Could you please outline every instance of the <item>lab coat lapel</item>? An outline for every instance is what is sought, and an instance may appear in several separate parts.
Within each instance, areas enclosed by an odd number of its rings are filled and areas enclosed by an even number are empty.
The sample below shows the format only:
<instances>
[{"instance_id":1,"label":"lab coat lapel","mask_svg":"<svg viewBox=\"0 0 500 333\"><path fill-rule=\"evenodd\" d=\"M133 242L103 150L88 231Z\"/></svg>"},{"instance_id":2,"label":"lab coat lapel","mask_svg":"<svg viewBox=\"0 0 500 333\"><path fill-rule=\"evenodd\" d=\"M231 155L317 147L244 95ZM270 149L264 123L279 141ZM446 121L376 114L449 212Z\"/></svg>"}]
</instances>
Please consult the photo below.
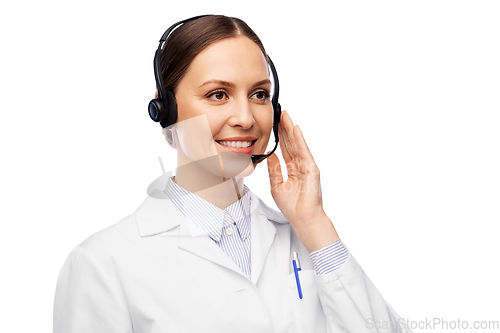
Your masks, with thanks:
<instances>
[{"instance_id":1,"label":"lab coat lapel","mask_svg":"<svg viewBox=\"0 0 500 333\"><path fill-rule=\"evenodd\" d=\"M231 259L204 231L199 228L188 218L185 218L181 221L179 233L178 247L199 257L236 272L246 277L244 273Z\"/></svg>"},{"instance_id":2,"label":"lab coat lapel","mask_svg":"<svg viewBox=\"0 0 500 333\"><path fill-rule=\"evenodd\" d=\"M256 285L260 277L267 260L269 260L268 255L278 235L277 225L288 224L288 222L280 212L270 208L263 202L251 191L251 203L250 207L251 213L251 280ZM290 245L289 228L280 228L280 251L289 251ZM267 263L271 266L278 263Z\"/></svg>"},{"instance_id":3,"label":"lab coat lapel","mask_svg":"<svg viewBox=\"0 0 500 333\"><path fill-rule=\"evenodd\" d=\"M199 257L234 271L246 277L244 273L216 243L202 230L195 225L192 221L184 216L175 206L172 201L165 197L161 198L147 197L144 201L134 213L140 236L145 237L157 236L169 239L176 236L178 239L177 244L178 248L189 252Z\"/></svg>"},{"instance_id":4,"label":"lab coat lapel","mask_svg":"<svg viewBox=\"0 0 500 333\"><path fill-rule=\"evenodd\" d=\"M255 286L256 285L263 269L266 258L270 250L276 234L276 227L267 219L268 218L259 211L252 211L251 220L251 279Z\"/></svg>"},{"instance_id":5,"label":"lab coat lapel","mask_svg":"<svg viewBox=\"0 0 500 333\"><path fill-rule=\"evenodd\" d=\"M200 229L189 219L182 214L168 198L158 198L148 197L134 213L141 237L160 236L172 237L173 228L179 227L178 242L178 247L199 257L236 272L241 275L246 277L242 270L231 260L229 256L210 239L206 233ZM275 239L277 230L274 223L288 223L281 213L269 208L251 191L250 211L251 217L251 281L256 285L262 272L269 252Z\"/></svg>"}]
</instances>

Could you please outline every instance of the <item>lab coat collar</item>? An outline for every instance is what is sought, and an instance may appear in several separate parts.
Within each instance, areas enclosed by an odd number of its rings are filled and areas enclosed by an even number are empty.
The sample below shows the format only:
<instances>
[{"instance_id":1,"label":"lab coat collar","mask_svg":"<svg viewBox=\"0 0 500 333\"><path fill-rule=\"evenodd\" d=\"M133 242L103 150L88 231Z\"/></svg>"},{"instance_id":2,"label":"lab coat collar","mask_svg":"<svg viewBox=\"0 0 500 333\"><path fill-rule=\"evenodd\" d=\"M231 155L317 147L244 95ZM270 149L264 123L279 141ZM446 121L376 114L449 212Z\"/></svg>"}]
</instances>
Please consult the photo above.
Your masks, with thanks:
<instances>
[{"instance_id":1,"label":"lab coat collar","mask_svg":"<svg viewBox=\"0 0 500 333\"><path fill-rule=\"evenodd\" d=\"M188 219L179 211L168 197L158 198L148 196L136 210L134 213L139 233L141 237L153 236L170 230L178 226L183 222L187 222ZM281 213L272 209L260 200L257 195L250 191L250 210L252 218L259 215L264 215L270 221L282 224L288 222ZM191 228L196 234L196 228ZM251 231L253 235L254 230L252 227Z\"/></svg>"},{"instance_id":2,"label":"lab coat collar","mask_svg":"<svg viewBox=\"0 0 500 333\"><path fill-rule=\"evenodd\" d=\"M201 197L181 187L175 183L175 177L168 177L165 189L164 194L171 197L174 204L182 213L186 217L191 220L200 228L204 230L211 238L217 242L221 241L224 224L229 224L236 223L236 227L243 240L247 239L250 233L250 216L248 216L250 212L250 197L249 188L244 185L244 196L224 209L219 208ZM219 184L222 190L230 184L229 186L233 187L233 180L228 180L226 184ZM198 211L192 211L193 206L203 210L202 214ZM229 220L225 222L227 214Z\"/></svg>"},{"instance_id":3,"label":"lab coat collar","mask_svg":"<svg viewBox=\"0 0 500 333\"><path fill-rule=\"evenodd\" d=\"M134 214L140 237L144 237L153 236L170 230L178 226L182 220L187 219L176 208L171 200L165 197L163 198L156 198L148 196L136 210Z\"/></svg>"},{"instance_id":4,"label":"lab coat collar","mask_svg":"<svg viewBox=\"0 0 500 333\"><path fill-rule=\"evenodd\" d=\"M184 216L175 206L172 201L165 197L163 199L151 197L147 197L134 213L139 233L141 237L159 236L179 226L178 247L205 259L230 269L246 277L244 273L208 236L204 231L199 228L189 219ZM256 285L263 269L266 258L276 235L276 228L275 223L282 224L289 223L282 214L270 208L261 201L254 193L250 191L251 237L251 281Z\"/></svg>"}]
</instances>

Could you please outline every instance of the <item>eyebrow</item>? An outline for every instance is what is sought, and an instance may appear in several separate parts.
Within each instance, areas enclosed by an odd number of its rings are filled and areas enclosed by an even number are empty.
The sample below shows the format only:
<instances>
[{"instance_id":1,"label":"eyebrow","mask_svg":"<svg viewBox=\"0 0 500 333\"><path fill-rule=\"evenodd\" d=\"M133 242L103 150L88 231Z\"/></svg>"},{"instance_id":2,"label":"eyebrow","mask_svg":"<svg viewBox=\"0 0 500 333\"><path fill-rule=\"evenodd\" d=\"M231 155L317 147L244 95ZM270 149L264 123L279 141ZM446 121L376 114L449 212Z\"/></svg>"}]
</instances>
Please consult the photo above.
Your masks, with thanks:
<instances>
[{"instance_id":1,"label":"eyebrow","mask_svg":"<svg viewBox=\"0 0 500 333\"><path fill-rule=\"evenodd\" d=\"M221 85L229 87L233 87L234 85L233 83L226 81L222 80L218 80L214 79L215 80L209 80L203 83L199 88L200 88L208 84L216 83ZM255 83L252 87L253 88L265 84L271 84L271 82L269 79L265 79Z\"/></svg>"}]
</instances>

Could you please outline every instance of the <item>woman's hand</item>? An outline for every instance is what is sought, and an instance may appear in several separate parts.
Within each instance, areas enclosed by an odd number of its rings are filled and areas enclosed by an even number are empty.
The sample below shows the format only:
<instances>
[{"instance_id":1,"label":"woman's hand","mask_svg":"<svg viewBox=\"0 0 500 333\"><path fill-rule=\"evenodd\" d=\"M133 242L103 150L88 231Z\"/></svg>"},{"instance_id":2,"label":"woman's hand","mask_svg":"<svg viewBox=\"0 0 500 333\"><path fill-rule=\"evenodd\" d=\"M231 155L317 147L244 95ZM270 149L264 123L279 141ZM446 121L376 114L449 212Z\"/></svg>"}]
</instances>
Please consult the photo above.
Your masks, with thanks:
<instances>
[{"instance_id":1,"label":"woman's hand","mask_svg":"<svg viewBox=\"0 0 500 333\"><path fill-rule=\"evenodd\" d=\"M276 154L272 154L267 160L271 187L271 193L278 207L293 227L299 238L309 252L318 250L339 238L337 233L331 221L326 215L323 209L319 170L298 126L294 126L292 121L286 111L282 111L278 134L279 134L280 146L287 169L288 179L284 183L280 163Z\"/></svg>"}]
</instances>

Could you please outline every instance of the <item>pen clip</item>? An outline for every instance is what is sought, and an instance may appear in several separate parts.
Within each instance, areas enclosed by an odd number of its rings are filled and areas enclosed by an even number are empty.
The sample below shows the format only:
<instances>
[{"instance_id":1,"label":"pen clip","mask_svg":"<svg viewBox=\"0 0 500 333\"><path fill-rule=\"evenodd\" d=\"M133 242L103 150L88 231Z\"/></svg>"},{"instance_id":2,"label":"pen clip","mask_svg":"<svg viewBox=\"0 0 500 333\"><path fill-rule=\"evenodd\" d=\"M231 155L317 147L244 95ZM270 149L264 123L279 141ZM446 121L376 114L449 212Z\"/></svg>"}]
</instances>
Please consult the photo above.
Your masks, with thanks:
<instances>
[{"instance_id":1,"label":"pen clip","mask_svg":"<svg viewBox=\"0 0 500 333\"><path fill-rule=\"evenodd\" d=\"M297 252L293 252L293 260L297 261L296 262L297 268L299 270L301 270L300 260L299 260Z\"/></svg>"}]
</instances>

